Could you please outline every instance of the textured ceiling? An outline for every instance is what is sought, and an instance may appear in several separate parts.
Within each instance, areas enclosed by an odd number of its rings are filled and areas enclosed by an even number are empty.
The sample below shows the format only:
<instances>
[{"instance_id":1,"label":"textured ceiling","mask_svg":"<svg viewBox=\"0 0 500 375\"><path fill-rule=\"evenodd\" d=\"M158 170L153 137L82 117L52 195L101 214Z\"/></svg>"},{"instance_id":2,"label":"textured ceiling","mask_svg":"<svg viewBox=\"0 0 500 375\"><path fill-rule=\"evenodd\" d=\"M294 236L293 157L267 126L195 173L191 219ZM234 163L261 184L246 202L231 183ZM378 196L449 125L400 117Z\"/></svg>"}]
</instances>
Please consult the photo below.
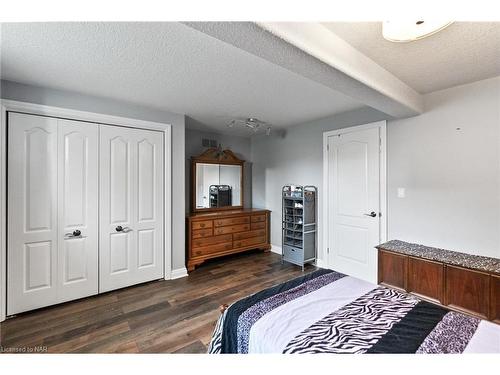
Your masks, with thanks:
<instances>
[{"instance_id":1,"label":"textured ceiling","mask_svg":"<svg viewBox=\"0 0 500 375\"><path fill-rule=\"evenodd\" d=\"M421 95L319 23L285 22L266 22L262 23L242 22L187 22L186 25L238 48L336 91L340 92L379 111L396 118L413 116L422 112L423 102Z\"/></svg>"},{"instance_id":2,"label":"textured ceiling","mask_svg":"<svg viewBox=\"0 0 500 375\"><path fill-rule=\"evenodd\" d=\"M18 23L14 24L2 24L1 37L1 78L7 80L127 101L156 108L185 114L214 130L243 135L249 134L245 129L228 129L226 125L232 117L256 117L279 127L284 127L364 106L363 104L327 87L303 77L179 23Z\"/></svg>"},{"instance_id":3,"label":"textured ceiling","mask_svg":"<svg viewBox=\"0 0 500 375\"><path fill-rule=\"evenodd\" d=\"M410 86L422 94L495 76L500 75L500 22L489 23L473 22L458 22L439 32L427 38L407 43L395 43L387 41L382 37L382 23L364 22L347 23L339 22L322 24L337 35Z\"/></svg>"}]
</instances>

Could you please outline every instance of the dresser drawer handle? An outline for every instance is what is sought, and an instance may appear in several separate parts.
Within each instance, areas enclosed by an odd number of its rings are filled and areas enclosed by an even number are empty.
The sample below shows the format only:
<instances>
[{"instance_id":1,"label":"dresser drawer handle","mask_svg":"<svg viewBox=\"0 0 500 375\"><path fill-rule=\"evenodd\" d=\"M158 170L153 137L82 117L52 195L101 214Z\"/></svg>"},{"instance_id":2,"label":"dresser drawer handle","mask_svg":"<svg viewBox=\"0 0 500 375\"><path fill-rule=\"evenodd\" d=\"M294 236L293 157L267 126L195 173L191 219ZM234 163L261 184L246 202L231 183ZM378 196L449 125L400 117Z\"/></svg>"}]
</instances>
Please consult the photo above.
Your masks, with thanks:
<instances>
[{"instance_id":1,"label":"dresser drawer handle","mask_svg":"<svg viewBox=\"0 0 500 375\"><path fill-rule=\"evenodd\" d=\"M205 227L205 224L204 223L200 223L200 227L203 228Z\"/></svg>"}]
</instances>

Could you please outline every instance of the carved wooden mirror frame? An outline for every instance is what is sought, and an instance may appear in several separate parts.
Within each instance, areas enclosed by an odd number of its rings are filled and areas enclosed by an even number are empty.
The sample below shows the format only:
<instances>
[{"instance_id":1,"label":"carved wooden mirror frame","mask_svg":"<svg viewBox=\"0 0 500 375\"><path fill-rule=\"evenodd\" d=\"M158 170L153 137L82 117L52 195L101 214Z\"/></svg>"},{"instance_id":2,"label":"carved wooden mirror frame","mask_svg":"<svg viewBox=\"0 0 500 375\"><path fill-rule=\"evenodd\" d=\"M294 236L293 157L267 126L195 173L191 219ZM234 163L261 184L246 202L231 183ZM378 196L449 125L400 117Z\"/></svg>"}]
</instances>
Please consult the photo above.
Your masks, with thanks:
<instances>
[{"instance_id":1,"label":"carved wooden mirror frame","mask_svg":"<svg viewBox=\"0 0 500 375\"><path fill-rule=\"evenodd\" d=\"M215 212L219 211L241 209L243 208L244 194L244 160L240 159L229 149L223 150L219 148L209 148L200 155L191 158L191 213L210 212ZM209 164L232 165L237 165L241 166L240 195L240 204L231 206L210 208L196 208L196 166L198 163Z\"/></svg>"}]
</instances>

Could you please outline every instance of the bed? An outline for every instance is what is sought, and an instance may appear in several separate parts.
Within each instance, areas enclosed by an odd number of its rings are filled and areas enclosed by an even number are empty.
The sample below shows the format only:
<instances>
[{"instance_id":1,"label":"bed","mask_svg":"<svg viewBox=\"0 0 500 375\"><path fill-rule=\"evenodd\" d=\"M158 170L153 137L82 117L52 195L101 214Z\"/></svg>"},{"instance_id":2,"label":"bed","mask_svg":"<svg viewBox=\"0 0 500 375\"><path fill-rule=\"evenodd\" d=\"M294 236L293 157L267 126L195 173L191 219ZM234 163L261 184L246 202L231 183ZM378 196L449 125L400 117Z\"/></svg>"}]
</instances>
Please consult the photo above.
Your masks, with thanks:
<instances>
[{"instance_id":1,"label":"bed","mask_svg":"<svg viewBox=\"0 0 500 375\"><path fill-rule=\"evenodd\" d=\"M218 320L208 349L208 353L287 353L291 354L308 353L500 353L500 325L467 315L421 300L415 296L388 287L380 286L330 270L321 269L261 291L240 300L225 308Z\"/></svg>"}]
</instances>

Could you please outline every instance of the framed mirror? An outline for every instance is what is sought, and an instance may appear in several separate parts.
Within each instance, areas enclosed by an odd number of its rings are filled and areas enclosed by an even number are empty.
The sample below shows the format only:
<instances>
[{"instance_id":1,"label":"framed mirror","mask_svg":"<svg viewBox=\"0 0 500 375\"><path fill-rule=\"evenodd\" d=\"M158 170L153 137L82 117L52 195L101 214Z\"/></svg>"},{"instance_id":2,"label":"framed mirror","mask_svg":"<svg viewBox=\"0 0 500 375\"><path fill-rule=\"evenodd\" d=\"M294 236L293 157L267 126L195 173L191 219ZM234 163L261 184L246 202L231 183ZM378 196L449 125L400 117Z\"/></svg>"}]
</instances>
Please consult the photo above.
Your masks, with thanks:
<instances>
[{"instance_id":1,"label":"framed mirror","mask_svg":"<svg viewBox=\"0 0 500 375\"><path fill-rule=\"evenodd\" d=\"M243 208L243 167L244 161L238 158L229 150L223 150L219 148L209 149L199 156L192 158L192 212L215 211L230 209Z\"/></svg>"}]
</instances>

